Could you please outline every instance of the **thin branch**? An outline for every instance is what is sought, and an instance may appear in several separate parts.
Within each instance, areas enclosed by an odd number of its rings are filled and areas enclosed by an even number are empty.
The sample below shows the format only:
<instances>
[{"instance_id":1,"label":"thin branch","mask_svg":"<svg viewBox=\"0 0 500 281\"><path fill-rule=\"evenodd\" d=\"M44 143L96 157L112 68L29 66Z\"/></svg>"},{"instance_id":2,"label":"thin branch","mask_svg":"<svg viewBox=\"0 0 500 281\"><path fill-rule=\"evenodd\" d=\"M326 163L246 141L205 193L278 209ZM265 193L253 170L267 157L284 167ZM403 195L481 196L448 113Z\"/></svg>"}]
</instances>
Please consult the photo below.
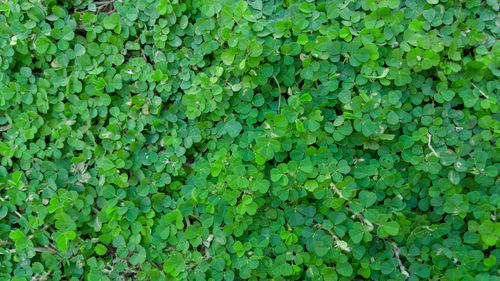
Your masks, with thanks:
<instances>
[{"instance_id":1,"label":"thin branch","mask_svg":"<svg viewBox=\"0 0 500 281\"><path fill-rule=\"evenodd\" d=\"M353 215L359 219L362 224L362 225L366 225L368 226L370 231L374 229L374 227L373 223L372 223L366 219L359 213L354 212L351 208L347 207L346 207L348 211L352 213Z\"/></svg>"},{"instance_id":2,"label":"thin branch","mask_svg":"<svg viewBox=\"0 0 500 281\"><path fill-rule=\"evenodd\" d=\"M432 138L431 134L427 134L428 138L428 146L430 150L431 148L432 153L437 157L439 158L439 155L438 154L432 146L431 143L431 136Z\"/></svg>"},{"instance_id":3,"label":"thin branch","mask_svg":"<svg viewBox=\"0 0 500 281\"><path fill-rule=\"evenodd\" d=\"M326 231L330 234L335 241L336 245L336 247L338 247L343 250L347 252L351 252L351 248L347 246L347 243L339 238L332 230L324 228L320 223L313 225L312 227L318 228Z\"/></svg>"},{"instance_id":4,"label":"thin branch","mask_svg":"<svg viewBox=\"0 0 500 281\"><path fill-rule=\"evenodd\" d=\"M93 4L98 5L105 4L109 4L114 2L114 0L110 0L112 1L101 1L93 2Z\"/></svg>"},{"instance_id":5,"label":"thin branch","mask_svg":"<svg viewBox=\"0 0 500 281\"><path fill-rule=\"evenodd\" d=\"M378 75L365 75L363 74L362 76L368 79L381 79L386 77L389 71L389 68L385 68L382 74L377 76Z\"/></svg>"},{"instance_id":6,"label":"thin branch","mask_svg":"<svg viewBox=\"0 0 500 281\"><path fill-rule=\"evenodd\" d=\"M58 253L55 249L51 248L43 247L36 247L32 249L36 252L42 252L55 254ZM17 249L8 249L10 250L5 250L6 253L13 253L17 252ZM4 254L0 252L0 255L2 255Z\"/></svg>"},{"instance_id":7,"label":"thin branch","mask_svg":"<svg viewBox=\"0 0 500 281\"><path fill-rule=\"evenodd\" d=\"M279 115L280 112L281 96L281 89L280 84L275 75L273 75L273 77L278 87L279 91L278 105L278 109L277 111Z\"/></svg>"},{"instance_id":8,"label":"thin branch","mask_svg":"<svg viewBox=\"0 0 500 281\"><path fill-rule=\"evenodd\" d=\"M475 87L474 88L478 89L480 94L486 98L489 98L489 96L485 93L478 87L473 83L471 84Z\"/></svg>"},{"instance_id":9,"label":"thin branch","mask_svg":"<svg viewBox=\"0 0 500 281\"><path fill-rule=\"evenodd\" d=\"M330 184L331 188L335 191L336 194L337 192L337 196L338 194L340 198L347 200L347 199L335 185L333 182Z\"/></svg>"},{"instance_id":10,"label":"thin branch","mask_svg":"<svg viewBox=\"0 0 500 281\"><path fill-rule=\"evenodd\" d=\"M360 214L353 211L348 207L346 207L347 210L360 220L360 222L364 225L366 225L373 230L374 226L371 222L367 220ZM332 189L336 192L339 197L347 201L349 201L333 183L333 181L330 185Z\"/></svg>"},{"instance_id":11,"label":"thin branch","mask_svg":"<svg viewBox=\"0 0 500 281\"><path fill-rule=\"evenodd\" d=\"M43 252L55 254L59 252L58 251L52 248L44 247L37 247L33 249L37 252Z\"/></svg>"},{"instance_id":12,"label":"thin branch","mask_svg":"<svg viewBox=\"0 0 500 281\"><path fill-rule=\"evenodd\" d=\"M396 258L398 261L401 273L407 277L409 278L410 276L406 268L402 262L400 258L400 250L396 243L392 242L393 250L394 253Z\"/></svg>"},{"instance_id":13,"label":"thin branch","mask_svg":"<svg viewBox=\"0 0 500 281\"><path fill-rule=\"evenodd\" d=\"M152 265L157 268L163 270L163 267L159 265L155 262L151 262Z\"/></svg>"},{"instance_id":14,"label":"thin branch","mask_svg":"<svg viewBox=\"0 0 500 281\"><path fill-rule=\"evenodd\" d=\"M190 263L188 267L184 269L184 271L188 271L195 266L199 265L202 262L206 261L211 258L212 258L209 252L207 251L205 251L205 255L201 261L199 262L194 263Z\"/></svg>"},{"instance_id":15,"label":"thin branch","mask_svg":"<svg viewBox=\"0 0 500 281\"><path fill-rule=\"evenodd\" d=\"M11 249L9 250L5 250L6 253L12 253L16 252L16 249ZM4 254L0 252L0 255Z\"/></svg>"},{"instance_id":16,"label":"thin branch","mask_svg":"<svg viewBox=\"0 0 500 281\"><path fill-rule=\"evenodd\" d=\"M14 210L14 214L15 214L20 218L23 216L16 210L15 212ZM4 202L4 201L8 199L8 196L7 196L4 198L0 197L0 201Z\"/></svg>"},{"instance_id":17,"label":"thin branch","mask_svg":"<svg viewBox=\"0 0 500 281\"><path fill-rule=\"evenodd\" d=\"M0 132L3 132L8 130L12 128L12 126L13 125L10 124L0 127Z\"/></svg>"}]
</instances>

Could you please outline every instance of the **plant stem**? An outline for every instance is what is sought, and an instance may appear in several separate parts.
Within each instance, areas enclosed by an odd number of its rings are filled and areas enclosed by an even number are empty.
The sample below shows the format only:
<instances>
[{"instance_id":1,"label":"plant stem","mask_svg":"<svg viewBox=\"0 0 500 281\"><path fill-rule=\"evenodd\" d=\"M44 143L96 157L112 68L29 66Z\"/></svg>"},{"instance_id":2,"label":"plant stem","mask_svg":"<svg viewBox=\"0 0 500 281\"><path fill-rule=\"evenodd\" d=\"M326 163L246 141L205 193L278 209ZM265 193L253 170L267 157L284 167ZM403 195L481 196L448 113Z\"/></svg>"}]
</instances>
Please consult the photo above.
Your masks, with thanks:
<instances>
[{"instance_id":1,"label":"plant stem","mask_svg":"<svg viewBox=\"0 0 500 281\"><path fill-rule=\"evenodd\" d=\"M431 143L431 136L432 138L431 134L427 134L428 136L428 146L430 150L431 148L432 153L437 157L439 158L439 155L438 154L432 146Z\"/></svg>"},{"instance_id":2,"label":"plant stem","mask_svg":"<svg viewBox=\"0 0 500 281\"><path fill-rule=\"evenodd\" d=\"M398 246L395 242L392 242L393 250L394 253L396 258L398 261L401 273L407 277L409 278L410 276L406 268L402 262L400 258L400 250Z\"/></svg>"},{"instance_id":3,"label":"plant stem","mask_svg":"<svg viewBox=\"0 0 500 281\"><path fill-rule=\"evenodd\" d=\"M479 90L479 93L486 98L489 98L489 96L485 93L478 87L473 83L472 82L473 87Z\"/></svg>"}]
</instances>

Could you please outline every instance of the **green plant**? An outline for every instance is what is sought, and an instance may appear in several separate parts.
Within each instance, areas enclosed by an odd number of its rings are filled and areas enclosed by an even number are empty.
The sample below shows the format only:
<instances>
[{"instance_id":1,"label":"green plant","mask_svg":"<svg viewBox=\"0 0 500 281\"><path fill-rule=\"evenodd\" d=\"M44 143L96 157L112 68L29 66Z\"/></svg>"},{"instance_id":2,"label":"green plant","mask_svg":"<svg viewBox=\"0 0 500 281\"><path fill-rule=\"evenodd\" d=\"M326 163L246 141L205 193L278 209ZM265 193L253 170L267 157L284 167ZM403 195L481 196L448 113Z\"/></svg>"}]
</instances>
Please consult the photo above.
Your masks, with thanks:
<instances>
[{"instance_id":1,"label":"green plant","mask_svg":"<svg viewBox=\"0 0 500 281\"><path fill-rule=\"evenodd\" d=\"M408 0L317 1L307 0L246 0L42 1L6 0L0 6L0 279L9 280L334 280L500 280L500 168L499 123L500 57L498 1Z\"/></svg>"}]
</instances>

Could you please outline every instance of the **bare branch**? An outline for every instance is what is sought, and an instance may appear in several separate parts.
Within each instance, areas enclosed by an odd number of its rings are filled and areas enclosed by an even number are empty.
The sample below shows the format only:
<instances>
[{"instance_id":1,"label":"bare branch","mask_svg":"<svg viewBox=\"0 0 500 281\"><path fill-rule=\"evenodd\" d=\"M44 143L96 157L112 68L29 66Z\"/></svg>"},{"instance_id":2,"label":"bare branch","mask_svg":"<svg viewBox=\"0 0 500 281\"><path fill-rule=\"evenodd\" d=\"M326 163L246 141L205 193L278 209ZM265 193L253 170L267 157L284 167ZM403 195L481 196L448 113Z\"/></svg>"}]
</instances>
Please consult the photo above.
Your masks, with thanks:
<instances>
[{"instance_id":1,"label":"bare branch","mask_svg":"<svg viewBox=\"0 0 500 281\"><path fill-rule=\"evenodd\" d=\"M407 277L410 277L410 275L407 270L403 263L402 262L400 258L400 250L396 243L392 242L393 250L394 253L396 258L398 261L401 273Z\"/></svg>"},{"instance_id":2,"label":"bare branch","mask_svg":"<svg viewBox=\"0 0 500 281\"><path fill-rule=\"evenodd\" d=\"M432 153L437 157L439 158L439 155L438 154L432 146L431 143L431 136L432 138L431 134L427 134L428 138L428 146L430 150L431 148Z\"/></svg>"},{"instance_id":3,"label":"bare branch","mask_svg":"<svg viewBox=\"0 0 500 281\"><path fill-rule=\"evenodd\" d=\"M12 128L12 125L11 124L7 124L7 125L0 127L0 132L3 132L8 130Z\"/></svg>"},{"instance_id":4,"label":"bare branch","mask_svg":"<svg viewBox=\"0 0 500 281\"><path fill-rule=\"evenodd\" d=\"M36 252L42 252L56 254L57 252L58 251L52 248L46 247L36 247L32 249ZM17 249L8 249L10 250L5 250L6 253L13 253L17 252ZM4 254L0 252L0 255L2 255Z\"/></svg>"},{"instance_id":5,"label":"bare branch","mask_svg":"<svg viewBox=\"0 0 500 281\"><path fill-rule=\"evenodd\" d=\"M474 88L478 89L480 94L486 98L489 98L489 96L485 93L478 87L473 83L471 84L475 87Z\"/></svg>"},{"instance_id":6,"label":"bare branch","mask_svg":"<svg viewBox=\"0 0 500 281\"><path fill-rule=\"evenodd\" d=\"M335 241L336 247L338 247L343 250L347 252L350 252L351 250L350 246L349 248L347 242L344 241L339 238L332 230L324 228L320 223L313 225L313 227L321 229L327 231L332 237Z\"/></svg>"}]
</instances>

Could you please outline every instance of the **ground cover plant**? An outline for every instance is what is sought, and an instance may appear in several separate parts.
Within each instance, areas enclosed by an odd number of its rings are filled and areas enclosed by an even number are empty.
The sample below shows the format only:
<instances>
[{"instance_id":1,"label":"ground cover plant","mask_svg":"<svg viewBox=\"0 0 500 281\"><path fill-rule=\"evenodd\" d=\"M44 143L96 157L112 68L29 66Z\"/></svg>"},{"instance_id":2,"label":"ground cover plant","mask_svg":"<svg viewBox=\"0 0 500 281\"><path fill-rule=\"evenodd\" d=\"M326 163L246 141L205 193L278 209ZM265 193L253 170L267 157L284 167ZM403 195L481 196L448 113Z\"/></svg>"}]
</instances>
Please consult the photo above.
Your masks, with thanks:
<instances>
[{"instance_id":1,"label":"ground cover plant","mask_svg":"<svg viewBox=\"0 0 500 281\"><path fill-rule=\"evenodd\" d=\"M0 2L0 280L103 280L465 280L500 280L500 168L499 129L500 24L498 0L407 0L316 1L306 0L137 0L103 1L8 0Z\"/></svg>"}]
</instances>

